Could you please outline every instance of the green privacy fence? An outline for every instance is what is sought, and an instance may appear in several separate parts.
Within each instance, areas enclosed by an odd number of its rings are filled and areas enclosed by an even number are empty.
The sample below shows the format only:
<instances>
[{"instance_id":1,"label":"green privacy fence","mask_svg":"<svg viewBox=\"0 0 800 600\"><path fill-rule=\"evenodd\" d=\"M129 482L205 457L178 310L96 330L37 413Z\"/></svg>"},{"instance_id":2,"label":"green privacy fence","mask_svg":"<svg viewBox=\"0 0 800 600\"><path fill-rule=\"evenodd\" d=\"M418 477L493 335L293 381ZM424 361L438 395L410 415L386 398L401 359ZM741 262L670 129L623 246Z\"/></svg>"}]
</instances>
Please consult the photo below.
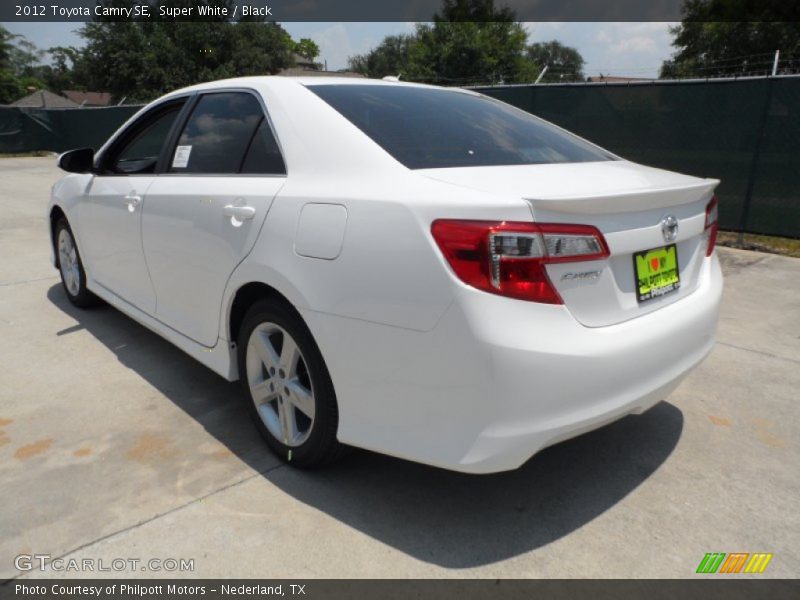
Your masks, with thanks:
<instances>
[{"instance_id":1,"label":"green privacy fence","mask_svg":"<svg viewBox=\"0 0 800 600\"><path fill-rule=\"evenodd\" d=\"M574 132L628 159L645 164L704 177L718 178L722 182L718 189L721 228L731 230L800 238L800 76L731 80L687 81L617 84L591 84L516 86L480 88L481 92L522 108Z\"/></svg>"},{"instance_id":2,"label":"green privacy fence","mask_svg":"<svg viewBox=\"0 0 800 600\"><path fill-rule=\"evenodd\" d=\"M39 151L52 151L59 152L78 147L88 147L99 148L114 131L140 108L139 106L119 106L103 108L73 108L69 109L39 108L0 106L0 154Z\"/></svg>"},{"instance_id":3,"label":"green privacy fence","mask_svg":"<svg viewBox=\"0 0 800 600\"><path fill-rule=\"evenodd\" d=\"M785 77L725 80L661 82L626 84L584 84L492 87L478 90L531 112L560 125L630 160L699 176L719 178L720 220L723 229L800 238L800 77ZM110 134L140 107L134 106L104 108L52 109L0 107L0 153L42 150L62 151L81 146L99 147Z\"/></svg>"}]
</instances>

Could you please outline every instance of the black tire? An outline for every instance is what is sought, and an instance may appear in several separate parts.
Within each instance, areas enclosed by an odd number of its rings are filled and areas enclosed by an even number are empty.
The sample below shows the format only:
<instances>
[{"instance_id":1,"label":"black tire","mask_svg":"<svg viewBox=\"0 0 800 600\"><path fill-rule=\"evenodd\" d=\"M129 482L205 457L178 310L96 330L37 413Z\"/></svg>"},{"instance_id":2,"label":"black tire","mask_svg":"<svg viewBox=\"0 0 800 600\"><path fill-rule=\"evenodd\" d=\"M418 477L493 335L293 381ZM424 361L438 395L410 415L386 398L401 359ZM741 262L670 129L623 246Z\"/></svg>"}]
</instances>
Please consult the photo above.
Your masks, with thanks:
<instances>
[{"instance_id":1,"label":"black tire","mask_svg":"<svg viewBox=\"0 0 800 600\"><path fill-rule=\"evenodd\" d=\"M298 314L284 302L266 298L255 303L246 313L238 337L237 346L239 375L251 416L259 432L270 447L283 461L300 468L313 468L325 465L338 459L346 449L337 441L338 409L333 385L323 358L309 330ZM310 384L314 401L314 417L308 429L305 440L297 445L287 445L271 433L261 416L250 387L247 368L247 350L252 334L258 327L276 325L290 335L302 355L303 376ZM273 381L270 376L265 382ZM272 405L277 411L277 404ZM295 409L289 404L291 411Z\"/></svg>"},{"instance_id":2,"label":"black tire","mask_svg":"<svg viewBox=\"0 0 800 600\"><path fill-rule=\"evenodd\" d=\"M84 309L93 307L101 304L100 299L88 290L86 286L86 274L75 239L74 235L67 221L62 217L57 221L54 232L54 251L58 261L60 276L65 293L70 302L77 307ZM73 285L71 290L65 275L65 269L62 268L60 256L60 243L62 232L69 237L74 248L76 262L78 272L77 283L77 289Z\"/></svg>"}]
</instances>

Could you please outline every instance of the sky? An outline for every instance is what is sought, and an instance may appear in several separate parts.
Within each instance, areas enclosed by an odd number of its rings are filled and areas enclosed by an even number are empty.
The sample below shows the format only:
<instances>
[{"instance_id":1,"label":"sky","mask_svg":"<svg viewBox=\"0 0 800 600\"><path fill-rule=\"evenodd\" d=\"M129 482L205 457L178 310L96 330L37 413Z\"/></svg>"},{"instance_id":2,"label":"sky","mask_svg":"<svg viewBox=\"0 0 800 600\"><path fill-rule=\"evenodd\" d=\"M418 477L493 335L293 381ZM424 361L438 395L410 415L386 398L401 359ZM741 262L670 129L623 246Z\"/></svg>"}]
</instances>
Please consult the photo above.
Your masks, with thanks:
<instances>
[{"instance_id":1,"label":"sky","mask_svg":"<svg viewBox=\"0 0 800 600\"><path fill-rule=\"evenodd\" d=\"M571 22L524 23L529 35L529 43L556 40L578 49L586 62L584 71L587 76L606 75L620 75L636 77L657 77L660 64L672 54L671 39L668 28L675 23L650 22L628 23L593 22L589 23ZM365 53L377 45L388 35L413 32L415 24L396 22L337 23L326 22L322 23L280 23L294 39L312 38L322 50L317 61L327 63L329 71L346 67L348 56ZM40 48L57 46L82 45L82 39L75 33L81 25L74 23L2 23L9 31L23 35Z\"/></svg>"}]
</instances>

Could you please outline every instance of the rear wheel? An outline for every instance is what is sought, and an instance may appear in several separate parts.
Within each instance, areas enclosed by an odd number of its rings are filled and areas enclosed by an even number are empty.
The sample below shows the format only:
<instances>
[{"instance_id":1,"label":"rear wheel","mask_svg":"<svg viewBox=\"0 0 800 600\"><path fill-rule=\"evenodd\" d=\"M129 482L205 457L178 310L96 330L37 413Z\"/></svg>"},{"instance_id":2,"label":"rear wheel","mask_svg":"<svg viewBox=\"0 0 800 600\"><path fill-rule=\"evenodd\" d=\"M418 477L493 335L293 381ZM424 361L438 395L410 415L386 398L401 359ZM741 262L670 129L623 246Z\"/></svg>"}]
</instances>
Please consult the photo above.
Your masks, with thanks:
<instances>
[{"instance_id":1,"label":"rear wheel","mask_svg":"<svg viewBox=\"0 0 800 600\"><path fill-rule=\"evenodd\" d=\"M253 305L245 316L238 340L239 375L249 401L250 412L261 435L282 460L299 467L316 467L338 458L344 448L337 442L338 412L333 386L322 356L306 326L295 312L282 303L264 299Z\"/></svg>"},{"instance_id":2,"label":"rear wheel","mask_svg":"<svg viewBox=\"0 0 800 600\"><path fill-rule=\"evenodd\" d=\"M55 237L56 251L58 255L59 268L63 287L70 302L74 305L81 308L87 308L99 304L99 299L86 288L86 276L78 249L71 229L65 219L61 218L56 224Z\"/></svg>"}]
</instances>

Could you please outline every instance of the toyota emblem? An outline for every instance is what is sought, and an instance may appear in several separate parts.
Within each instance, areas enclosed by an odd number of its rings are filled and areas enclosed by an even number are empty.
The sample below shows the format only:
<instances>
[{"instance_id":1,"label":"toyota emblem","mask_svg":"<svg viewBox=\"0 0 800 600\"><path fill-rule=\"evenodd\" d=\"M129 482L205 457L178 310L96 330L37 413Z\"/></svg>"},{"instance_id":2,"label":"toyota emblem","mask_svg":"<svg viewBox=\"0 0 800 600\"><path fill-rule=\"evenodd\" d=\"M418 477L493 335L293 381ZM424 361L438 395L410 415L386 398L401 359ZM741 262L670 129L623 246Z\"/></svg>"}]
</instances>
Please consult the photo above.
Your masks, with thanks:
<instances>
[{"instance_id":1,"label":"toyota emblem","mask_svg":"<svg viewBox=\"0 0 800 600\"><path fill-rule=\"evenodd\" d=\"M663 237L666 242L671 242L675 240L677 236L679 227L678 220L672 215L666 215L661 221L661 226Z\"/></svg>"}]
</instances>

